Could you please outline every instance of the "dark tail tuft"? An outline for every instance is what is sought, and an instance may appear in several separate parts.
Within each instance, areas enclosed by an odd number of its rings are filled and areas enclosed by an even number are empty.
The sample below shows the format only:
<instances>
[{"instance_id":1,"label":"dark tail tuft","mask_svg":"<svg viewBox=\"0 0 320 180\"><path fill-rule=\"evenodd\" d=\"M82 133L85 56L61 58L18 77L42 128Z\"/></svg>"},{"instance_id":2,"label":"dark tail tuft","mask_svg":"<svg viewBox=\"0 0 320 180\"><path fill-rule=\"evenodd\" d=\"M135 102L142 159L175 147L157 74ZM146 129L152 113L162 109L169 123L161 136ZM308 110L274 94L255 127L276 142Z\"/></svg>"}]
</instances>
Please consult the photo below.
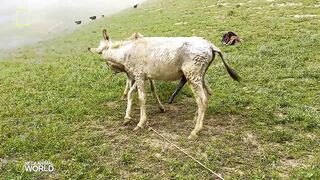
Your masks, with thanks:
<instances>
[{"instance_id":1,"label":"dark tail tuft","mask_svg":"<svg viewBox=\"0 0 320 180\"><path fill-rule=\"evenodd\" d=\"M223 57L221 52L218 52L219 56L221 57L222 61L228 72L231 77L235 80L239 82L240 82L241 79L238 75L235 70L230 67L225 61Z\"/></svg>"}]
</instances>

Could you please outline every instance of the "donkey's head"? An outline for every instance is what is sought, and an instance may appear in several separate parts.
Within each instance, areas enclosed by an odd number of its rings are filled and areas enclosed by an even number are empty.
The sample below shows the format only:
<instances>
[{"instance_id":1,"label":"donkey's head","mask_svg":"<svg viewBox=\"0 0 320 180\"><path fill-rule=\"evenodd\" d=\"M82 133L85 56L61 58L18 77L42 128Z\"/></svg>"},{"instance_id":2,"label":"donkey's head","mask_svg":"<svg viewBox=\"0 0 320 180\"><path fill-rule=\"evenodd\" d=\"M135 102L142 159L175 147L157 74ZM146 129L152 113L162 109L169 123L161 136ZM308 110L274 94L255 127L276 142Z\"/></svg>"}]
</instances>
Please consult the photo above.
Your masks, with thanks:
<instances>
[{"instance_id":1,"label":"donkey's head","mask_svg":"<svg viewBox=\"0 0 320 180\"><path fill-rule=\"evenodd\" d=\"M108 50L109 48L109 43L110 43L108 34L107 33L106 29L105 28L102 32L103 38L100 42L99 46L97 47L99 48L90 48L89 46L88 50L93 53L102 54L102 53L104 50Z\"/></svg>"}]
</instances>

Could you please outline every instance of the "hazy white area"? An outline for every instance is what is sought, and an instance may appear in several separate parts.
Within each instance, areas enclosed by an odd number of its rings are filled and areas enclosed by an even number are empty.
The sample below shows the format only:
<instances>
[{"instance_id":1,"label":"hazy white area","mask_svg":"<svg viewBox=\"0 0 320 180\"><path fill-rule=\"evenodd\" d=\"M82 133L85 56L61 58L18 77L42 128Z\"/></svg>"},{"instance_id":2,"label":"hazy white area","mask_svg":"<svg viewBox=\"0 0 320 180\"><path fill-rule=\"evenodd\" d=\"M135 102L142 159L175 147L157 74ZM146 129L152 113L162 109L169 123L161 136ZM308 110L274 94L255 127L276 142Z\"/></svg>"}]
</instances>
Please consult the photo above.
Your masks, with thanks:
<instances>
[{"instance_id":1,"label":"hazy white area","mask_svg":"<svg viewBox=\"0 0 320 180\"><path fill-rule=\"evenodd\" d=\"M96 16L101 19L101 15L109 15L131 7L135 4L142 2L144 0L2 0L0 7L0 49L10 49L42 40L62 32L69 32L82 25L76 25L74 21L81 20L82 24L92 21L88 18L91 16Z\"/></svg>"}]
</instances>

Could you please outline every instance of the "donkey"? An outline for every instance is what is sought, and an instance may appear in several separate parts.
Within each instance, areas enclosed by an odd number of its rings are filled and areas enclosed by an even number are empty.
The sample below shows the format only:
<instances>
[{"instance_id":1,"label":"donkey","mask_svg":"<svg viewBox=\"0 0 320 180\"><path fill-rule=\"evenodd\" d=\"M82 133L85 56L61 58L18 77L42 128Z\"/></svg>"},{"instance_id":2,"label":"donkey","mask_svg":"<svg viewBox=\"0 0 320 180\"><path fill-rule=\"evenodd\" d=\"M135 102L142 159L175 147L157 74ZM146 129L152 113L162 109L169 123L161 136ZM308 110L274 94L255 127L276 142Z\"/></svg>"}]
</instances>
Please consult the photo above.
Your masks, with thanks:
<instances>
[{"instance_id":1,"label":"donkey","mask_svg":"<svg viewBox=\"0 0 320 180\"><path fill-rule=\"evenodd\" d=\"M146 102L145 87L146 80L150 79L155 80L174 81L185 77L190 84L198 106L196 114L196 123L195 127L188 138L192 139L197 137L197 133L202 129L204 116L208 103L208 97L212 94L204 77L206 72L213 61L216 53L218 53L230 76L235 80L240 81L240 78L237 74L225 61L219 48L205 39L198 37L146 37L133 41L125 42L115 45L110 41L106 30L103 31L104 41L100 43L100 48L103 57L109 62L124 69L127 74L130 78L135 80L134 84L129 89L127 107L125 118L125 122L130 121L133 96L132 92L137 87L140 104L140 120L134 130L138 130L144 127L147 119L145 106Z\"/></svg>"}]
</instances>

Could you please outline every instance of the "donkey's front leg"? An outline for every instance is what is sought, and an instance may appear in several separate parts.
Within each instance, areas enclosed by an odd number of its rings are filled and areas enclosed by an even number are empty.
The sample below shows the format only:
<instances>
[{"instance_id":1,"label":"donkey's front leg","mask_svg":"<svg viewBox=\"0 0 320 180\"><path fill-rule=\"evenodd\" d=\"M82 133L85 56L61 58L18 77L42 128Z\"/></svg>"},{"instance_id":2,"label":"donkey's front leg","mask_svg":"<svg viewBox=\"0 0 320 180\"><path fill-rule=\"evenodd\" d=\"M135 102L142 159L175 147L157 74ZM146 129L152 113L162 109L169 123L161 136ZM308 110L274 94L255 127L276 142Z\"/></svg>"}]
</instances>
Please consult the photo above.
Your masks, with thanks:
<instances>
[{"instance_id":1,"label":"donkey's front leg","mask_svg":"<svg viewBox=\"0 0 320 180\"><path fill-rule=\"evenodd\" d=\"M136 81L138 92L140 104L140 120L138 124L135 128L134 130L138 130L139 128L143 128L143 127L145 123L147 118L146 115L146 109L145 104L146 106L145 88L145 80L139 79L140 80L136 80Z\"/></svg>"},{"instance_id":2,"label":"donkey's front leg","mask_svg":"<svg viewBox=\"0 0 320 180\"><path fill-rule=\"evenodd\" d=\"M151 90L158 103L159 108L161 112L165 112L165 109L160 100L157 93L157 89L156 88L153 80L149 79L151 88Z\"/></svg>"},{"instance_id":3,"label":"donkey's front leg","mask_svg":"<svg viewBox=\"0 0 320 180\"><path fill-rule=\"evenodd\" d=\"M137 86L136 83L132 83L134 84L131 86L127 96L127 105L126 114L124 120L125 118L124 122L124 126L125 125L130 122L132 118L131 118L130 114L131 114L132 103L133 99L133 93Z\"/></svg>"},{"instance_id":4,"label":"donkey's front leg","mask_svg":"<svg viewBox=\"0 0 320 180\"><path fill-rule=\"evenodd\" d=\"M120 99L124 100L127 99L128 91L129 91L131 86L132 86L131 83L130 79L128 77L126 81L126 86L124 91L123 94L122 98Z\"/></svg>"},{"instance_id":5,"label":"donkey's front leg","mask_svg":"<svg viewBox=\"0 0 320 180\"><path fill-rule=\"evenodd\" d=\"M134 84L134 80L133 80L128 76L127 75L126 85L125 89L123 93L122 99L124 100L127 99L128 93L130 89L130 87Z\"/></svg>"}]
</instances>

